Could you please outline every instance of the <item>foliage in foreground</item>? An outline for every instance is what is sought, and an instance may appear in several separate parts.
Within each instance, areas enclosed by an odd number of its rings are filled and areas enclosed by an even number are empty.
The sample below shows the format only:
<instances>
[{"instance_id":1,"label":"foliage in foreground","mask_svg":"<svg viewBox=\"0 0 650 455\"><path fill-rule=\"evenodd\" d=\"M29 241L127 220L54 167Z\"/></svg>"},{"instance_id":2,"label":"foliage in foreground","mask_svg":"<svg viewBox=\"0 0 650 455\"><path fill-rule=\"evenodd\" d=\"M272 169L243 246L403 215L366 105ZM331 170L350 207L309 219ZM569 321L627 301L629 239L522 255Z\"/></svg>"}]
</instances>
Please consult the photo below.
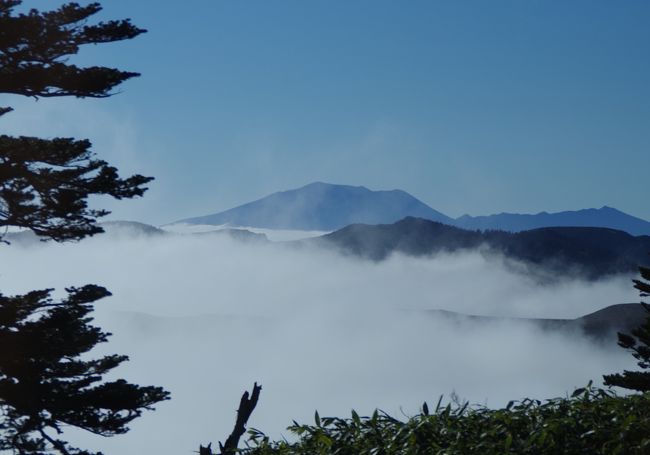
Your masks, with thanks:
<instances>
[{"instance_id":1,"label":"foliage in foreground","mask_svg":"<svg viewBox=\"0 0 650 455\"><path fill-rule=\"evenodd\" d=\"M618 333L618 345L631 352L637 361L637 365L643 370L650 370L650 305L642 302L648 313L645 323L632 331L631 335L623 333ZM641 392L650 392L650 371L626 371L622 373L617 373L604 376L604 383L608 385L620 387ZM650 295L650 268L643 267L639 267L641 278L633 280L635 288L639 290L642 297L646 297Z\"/></svg>"},{"instance_id":2,"label":"foliage in foreground","mask_svg":"<svg viewBox=\"0 0 650 455\"><path fill-rule=\"evenodd\" d=\"M455 404L441 405L441 399L431 415L425 402L421 414L402 422L379 410L369 417L361 417L353 410L350 418L315 417L315 425L301 425L295 422L288 429L294 436L292 441L272 441L259 430L249 429L248 447L240 452L250 455L287 455L336 454L340 455L453 454L650 454L650 371L626 371L622 374L604 375L605 384L643 392L635 395L618 396L611 390L592 388L591 383L585 388L577 389L571 397L550 399L543 402L529 399L510 402L504 409L491 409L484 407ZM619 345L632 352L642 370L650 369L650 306L644 303L649 315L642 326L632 331L632 335L619 333ZM642 297L650 296L650 268L640 267L641 279L633 280Z\"/></svg>"},{"instance_id":3,"label":"foliage in foreground","mask_svg":"<svg viewBox=\"0 0 650 455\"><path fill-rule=\"evenodd\" d=\"M353 411L350 418L315 417L315 425L301 425L295 422L288 430L297 437L296 441L270 441L267 436L255 429L249 430L249 447L241 452L252 455L336 454L340 455L441 454L641 454L650 453L650 394L619 396L608 390L589 387L575 391L571 397L551 399L544 402L528 399L518 402L510 402L505 409L492 409L462 405L439 405L430 415L426 403L421 414L402 421L377 410L371 417L361 417Z\"/></svg>"},{"instance_id":4,"label":"foliage in foreground","mask_svg":"<svg viewBox=\"0 0 650 455\"><path fill-rule=\"evenodd\" d=\"M7 297L0 294L0 426L0 450L11 450L21 454L36 453L40 454L55 450L64 454L89 454L90 452L73 448L58 437L63 427L72 425L105 436L124 433L128 430L127 424L158 402L168 398L168 393L159 387L143 387L131 384L122 379L102 383L102 376L129 358L121 355L109 355L96 359L89 359L87 354L96 344L106 342L109 334L90 324L93 302L110 295L104 287L88 285L81 288L69 288L67 298L57 302L50 297L50 290L34 291L22 296Z\"/></svg>"},{"instance_id":5,"label":"foliage in foreground","mask_svg":"<svg viewBox=\"0 0 650 455\"><path fill-rule=\"evenodd\" d=\"M58 302L50 298L50 290L39 290L16 296L0 296L0 453L33 454L90 455L91 451L70 447L61 432L70 425L99 435L108 436L125 433L130 422L157 403L168 398L168 393L159 387L134 385L123 379L104 381L102 377L128 358L124 355L110 355L91 360L88 353L96 344L105 342L109 334L90 324L94 302L110 294L97 284L68 289L68 297ZM90 196L107 195L117 199L140 197L151 178L137 175L121 179L116 168L95 157L90 141L64 138L15 137L0 134L0 242L8 243L2 236L10 226L29 229L43 240L79 240L103 231L96 221L109 212L88 208ZM111 96L118 85L139 74L101 66L78 67L71 58L85 45L109 43L131 39L144 32L127 19L91 22L91 18L101 10L101 5L93 3L84 6L71 2L49 11L19 8L21 0L0 0L0 94L22 95L37 99L53 97L102 98ZM0 117L12 111L12 107L0 106Z\"/></svg>"}]
</instances>

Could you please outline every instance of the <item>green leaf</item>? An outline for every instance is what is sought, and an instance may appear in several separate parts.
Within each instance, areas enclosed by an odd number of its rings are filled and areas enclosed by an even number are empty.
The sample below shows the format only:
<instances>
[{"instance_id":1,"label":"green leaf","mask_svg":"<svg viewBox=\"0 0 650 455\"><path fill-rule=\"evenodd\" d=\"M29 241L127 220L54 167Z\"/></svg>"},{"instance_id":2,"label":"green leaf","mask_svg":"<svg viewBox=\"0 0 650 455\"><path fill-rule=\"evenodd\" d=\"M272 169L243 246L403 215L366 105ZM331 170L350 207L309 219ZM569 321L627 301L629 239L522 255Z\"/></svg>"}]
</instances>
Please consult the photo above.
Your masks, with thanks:
<instances>
[{"instance_id":1,"label":"green leaf","mask_svg":"<svg viewBox=\"0 0 650 455\"><path fill-rule=\"evenodd\" d=\"M584 393L586 389L584 388L578 388L572 393L571 397L574 398Z\"/></svg>"},{"instance_id":2,"label":"green leaf","mask_svg":"<svg viewBox=\"0 0 650 455\"><path fill-rule=\"evenodd\" d=\"M361 422L360 418L358 414L355 410L352 410L351 415L352 413L352 418L354 422L357 426L361 426Z\"/></svg>"}]
</instances>

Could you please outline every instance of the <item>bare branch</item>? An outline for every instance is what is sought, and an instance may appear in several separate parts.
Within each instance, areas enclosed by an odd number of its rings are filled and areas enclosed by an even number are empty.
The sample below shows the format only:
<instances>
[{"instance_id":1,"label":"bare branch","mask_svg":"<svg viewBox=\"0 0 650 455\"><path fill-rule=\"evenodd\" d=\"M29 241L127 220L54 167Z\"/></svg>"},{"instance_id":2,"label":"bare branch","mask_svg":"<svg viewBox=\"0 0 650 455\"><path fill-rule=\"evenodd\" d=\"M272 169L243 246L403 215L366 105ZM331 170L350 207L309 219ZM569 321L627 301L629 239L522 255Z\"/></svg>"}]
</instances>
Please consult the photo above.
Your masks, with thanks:
<instances>
[{"instance_id":1,"label":"bare branch","mask_svg":"<svg viewBox=\"0 0 650 455\"><path fill-rule=\"evenodd\" d=\"M255 382L251 394L247 391L242 395L237 413L237 417L234 429L224 444L219 443L220 455L231 455L236 453L239 441L241 437L246 431L246 424L257 404L262 387ZM199 448L199 455L214 455L211 449L211 444L205 447L201 445Z\"/></svg>"}]
</instances>

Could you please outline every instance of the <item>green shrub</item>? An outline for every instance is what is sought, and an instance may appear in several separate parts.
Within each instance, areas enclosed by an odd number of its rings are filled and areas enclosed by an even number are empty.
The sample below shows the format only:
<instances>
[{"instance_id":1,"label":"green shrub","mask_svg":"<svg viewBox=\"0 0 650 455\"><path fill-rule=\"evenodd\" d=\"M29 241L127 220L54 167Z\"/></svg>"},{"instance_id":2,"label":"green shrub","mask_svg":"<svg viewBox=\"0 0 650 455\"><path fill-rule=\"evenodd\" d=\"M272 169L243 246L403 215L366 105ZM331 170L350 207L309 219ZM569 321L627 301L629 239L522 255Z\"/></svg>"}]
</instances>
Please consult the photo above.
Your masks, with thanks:
<instances>
[{"instance_id":1,"label":"green shrub","mask_svg":"<svg viewBox=\"0 0 650 455\"><path fill-rule=\"evenodd\" d=\"M529 399L510 403L503 409L489 409L484 407L453 404L441 406L440 401L434 412L430 414L425 403L422 413L403 421L376 410L372 416L360 417L354 410L350 418L316 417L314 425L301 425L295 422L287 429L296 437L294 442L284 441L272 441L258 430L250 429L248 445L242 452L249 455L314 455L319 454L358 455L427 454L624 454L650 454L650 394L619 396L612 391L592 388L591 384L585 388L576 390L571 397L550 399L543 402Z\"/></svg>"}]
</instances>

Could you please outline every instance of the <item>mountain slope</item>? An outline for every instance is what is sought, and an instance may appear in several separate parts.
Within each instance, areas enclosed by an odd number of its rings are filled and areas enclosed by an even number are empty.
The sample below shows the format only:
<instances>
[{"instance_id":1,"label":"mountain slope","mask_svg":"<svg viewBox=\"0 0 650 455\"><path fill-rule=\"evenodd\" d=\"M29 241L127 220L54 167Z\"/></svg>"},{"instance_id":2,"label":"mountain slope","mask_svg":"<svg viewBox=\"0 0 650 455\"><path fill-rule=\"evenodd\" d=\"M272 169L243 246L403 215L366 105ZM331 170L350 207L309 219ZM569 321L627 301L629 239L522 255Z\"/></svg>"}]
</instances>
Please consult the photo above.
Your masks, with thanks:
<instances>
[{"instance_id":1,"label":"mountain slope","mask_svg":"<svg viewBox=\"0 0 650 455\"><path fill-rule=\"evenodd\" d=\"M642 325L648 316L648 313L640 303L625 303L612 305L592 313L573 319L515 318L471 315L445 310L425 310L430 315L436 317L444 317L460 324L469 322L480 324L508 322L514 324L533 324L545 330L562 331L574 334L582 333L596 340L611 342L617 339L616 332L630 333L634 329Z\"/></svg>"},{"instance_id":2,"label":"mountain slope","mask_svg":"<svg viewBox=\"0 0 650 455\"><path fill-rule=\"evenodd\" d=\"M615 273L636 273L638 264L649 264L650 236L633 236L624 232L602 228L561 227L543 228L517 233L498 231L470 231L419 218L408 217L396 223L384 225L351 225L329 234L306 242L330 248L334 247L346 253L378 261L384 259L392 253L401 253L414 256L424 256L442 252L477 249L482 246L484 251L502 253L505 257L543 268L557 274L579 275L592 279Z\"/></svg>"},{"instance_id":3,"label":"mountain slope","mask_svg":"<svg viewBox=\"0 0 650 455\"><path fill-rule=\"evenodd\" d=\"M321 230L326 231L338 229L353 223L365 223L370 224L391 223L408 216L415 216L451 224L452 219L433 209L402 190L382 191L373 191L361 186L334 185L320 182L316 182L297 189L278 192L258 200L215 214L181 220L179 223L241 226L276 229Z\"/></svg>"},{"instance_id":4,"label":"mountain slope","mask_svg":"<svg viewBox=\"0 0 650 455\"><path fill-rule=\"evenodd\" d=\"M223 225L272 229L323 231L332 231L354 223L373 224L390 224L408 216L418 217L470 230L498 230L517 232L546 227L599 227L619 230L634 235L650 235L650 222L627 214L613 208L605 206L599 209L588 209L553 213L523 214L504 213L477 217L466 215L453 219L435 210L411 195L401 190L383 191L373 191L361 186L338 185L316 182L300 188L275 193L260 199L219 213L186 219L176 222L190 224Z\"/></svg>"},{"instance_id":5,"label":"mountain slope","mask_svg":"<svg viewBox=\"0 0 650 455\"><path fill-rule=\"evenodd\" d=\"M464 229L481 230L489 229L516 232L544 227L598 227L614 229L626 232L633 235L650 235L650 222L640 219L610 207L605 206L599 209L586 209L574 211L566 211L554 213L543 212L536 214L521 214L503 213L494 215L473 217L465 215L454 220L453 224Z\"/></svg>"}]
</instances>

